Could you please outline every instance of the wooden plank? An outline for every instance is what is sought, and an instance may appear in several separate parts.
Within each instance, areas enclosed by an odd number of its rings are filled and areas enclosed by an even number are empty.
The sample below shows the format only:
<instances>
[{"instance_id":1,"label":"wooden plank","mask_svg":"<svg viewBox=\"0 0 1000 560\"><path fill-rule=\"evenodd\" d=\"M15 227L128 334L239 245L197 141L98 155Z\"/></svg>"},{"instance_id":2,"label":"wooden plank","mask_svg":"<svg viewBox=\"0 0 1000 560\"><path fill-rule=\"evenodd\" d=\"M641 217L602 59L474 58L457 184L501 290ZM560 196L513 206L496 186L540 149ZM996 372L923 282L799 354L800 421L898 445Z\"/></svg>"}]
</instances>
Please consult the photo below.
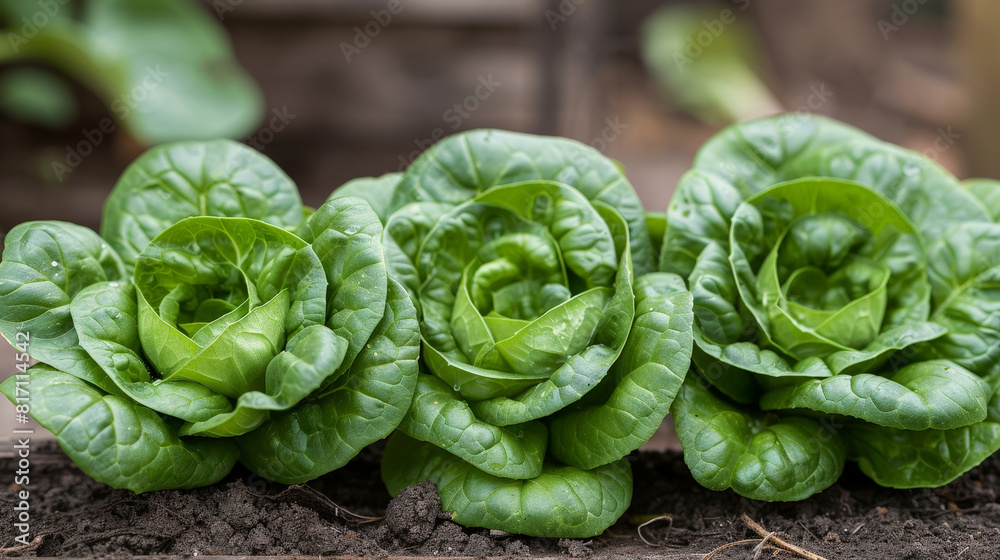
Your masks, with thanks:
<instances>
[{"instance_id":1,"label":"wooden plank","mask_svg":"<svg viewBox=\"0 0 1000 560\"><path fill-rule=\"evenodd\" d=\"M466 25L535 25L542 17L541 0L508 0L504 2L469 2L465 0L397 0L401 9L398 20L403 22ZM304 17L333 20L356 19L371 19L371 11L387 10L390 0L343 0L335 3L324 0L217 0L232 7L232 11L225 14L227 19L231 15L238 18L297 19ZM216 1L209 0L205 2L212 10Z\"/></svg>"},{"instance_id":2,"label":"wooden plank","mask_svg":"<svg viewBox=\"0 0 1000 560\"><path fill-rule=\"evenodd\" d=\"M996 132L1000 126L1000 106L996 103L1000 92L1000 67L996 62L996 55L1000 46L1000 4L994 0L963 0L956 3L955 34L958 46L956 59L959 63L960 74L968 92L970 101L964 124L966 137L961 139L961 144L966 153L969 175L995 178L1000 177L1000 158L995 157L1000 144L1000 135Z\"/></svg>"},{"instance_id":3,"label":"wooden plank","mask_svg":"<svg viewBox=\"0 0 1000 560\"><path fill-rule=\"evenodd\" d=\"M371 560L371 557L351 556L224 556L204 555L200 556L184 555L151 555L149 556L130 556L129 558L137 560L189 560L202 557L214 560L247 560L251 559L258 560ZM446 556L450 560L510 560L510 556L485 557L481 556ZM383 556L382 560L426 560L434 556ZM37 560L92 560L84 557L37 557ZM565 560L566 556L530 556L531 560Z\"/></svg>"}]
</instances>

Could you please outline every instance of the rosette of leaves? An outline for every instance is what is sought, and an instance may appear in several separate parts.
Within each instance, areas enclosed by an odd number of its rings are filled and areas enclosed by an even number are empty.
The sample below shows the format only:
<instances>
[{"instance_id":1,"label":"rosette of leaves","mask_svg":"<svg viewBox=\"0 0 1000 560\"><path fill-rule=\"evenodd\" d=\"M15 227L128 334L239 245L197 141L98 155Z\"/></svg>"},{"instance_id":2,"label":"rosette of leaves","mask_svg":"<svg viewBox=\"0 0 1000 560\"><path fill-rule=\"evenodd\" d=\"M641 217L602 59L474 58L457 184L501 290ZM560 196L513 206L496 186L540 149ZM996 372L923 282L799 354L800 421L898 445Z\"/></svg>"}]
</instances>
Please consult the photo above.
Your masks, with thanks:
<instances>
[{"instance_id":1,"label":"rosette of leaves","mask_svg":"<svg viewBox=\"0 0 1000 560\"><path fill-rule=\"evenodd\" d=\"M413 405L385 451L382 477L393 496L409 485L429 479L437 484L443 507L461 524L537 536L586 537L600 533L620 517L631 500L632 478L626 455L648 440L660 425L689 367L691 344L691 297L679 276L657 272L642 207L617 165L592 149L576 142L496 131L475 131L447 138L418 158L404 174L354 181L333 194L363 194L381 203L391 275L407 286L418 303L425 373L420 374Z\"/></svg>"},{"instance_id":2,"label":"rosette of leaves","mask_svg":"<svg viewBox=\"0 0 1000 560\"><path fill-rule=\"evenodd\" d=\"M698 481L712 490L730 488L747 497L765 500L801 500L837 481L848 458L879 484L899 488L943 486L1000 448L1000 403L995 394L996 365L1000 356L1000 231L988 211L989 190L984 185L965 187L933 161L827 119L789 115L731 126L705 144L681 182L669 208L660 269L686 277L694 298L694 363L699 373L689 375L672 409L687 464Z\"/></svg>"},{"instance_id":3,"label":"rosette of leaves","mask_svg":"<svg viewBox=\"0 0 1000 560\"><path fill-rule=\"evenodd\" d=\"M284 483L301 483L340 467L368 444L393 431L411 402L416 381L419 338L415 309L403 287L388 278L378 217L362 199L335 199L312 212L303 207L293 182L269 160L236 142L216 141L175 144L150 150L126 170L106 203L100 236L87 228L64 222L28 222L9 232L0 268L0 334L13 343L29 337L26 353L39 362L24 375L8 378L0 387L12 402L27 394L32 417L55 435L61 447L85 473L106 484L139 492L208 485L224 477L238 460L259 475Z\"/></svg>"}]
</instances>

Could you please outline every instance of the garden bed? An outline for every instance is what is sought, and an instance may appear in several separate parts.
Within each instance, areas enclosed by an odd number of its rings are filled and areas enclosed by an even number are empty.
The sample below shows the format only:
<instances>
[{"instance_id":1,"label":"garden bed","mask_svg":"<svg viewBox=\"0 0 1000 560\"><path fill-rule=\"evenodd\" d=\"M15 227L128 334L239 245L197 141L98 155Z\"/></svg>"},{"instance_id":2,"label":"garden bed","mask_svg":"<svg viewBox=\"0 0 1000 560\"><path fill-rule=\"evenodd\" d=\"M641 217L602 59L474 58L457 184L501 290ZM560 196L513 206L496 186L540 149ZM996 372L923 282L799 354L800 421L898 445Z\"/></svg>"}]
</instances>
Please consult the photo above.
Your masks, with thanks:
<instances>
[{"instance_id":1,"label":"garden bed","mask_svg":"<svg viewBox=\"0 0 1000 560\"><path fill-rule=\"evenodd\" d=\"M9 531L5 531L2 556L112 556L151 555L171 557L208 556L358 556L374 558L423 556L647 558L698 559L722 545L760 538L740 516L746 514L775 536L827 560L886 558L960 558L964 560L995 558L1000 546L1000 456L994 456L954 483L939 489L889 490L876 486L851 465L838 484L804 502L767 504L744 499L731 492L709 492L695 483L676 452L643 452L632 455L636 493L626 517L600 537L587 540L530 538L456 526L440 513L432 486L413 487L392 503L378 477L379 446L371 447L342 469L304 486L289 487L268 482L239 468L218 485L196 490L156 492L140 495L108 488L84 475L50 443L33 450L31 472L31 546L16 548ZM754 542L745 542L717 552L713 559L754 558ZM4 507L0 524L12 528L15 485L0 490ZM800 553L766 553L767 558L804 558ZM673 517L648 523L639 535L638 524L662 514ZM0 464L7 473L17 470L8 455Z\"/></svg>"}]
</instances>

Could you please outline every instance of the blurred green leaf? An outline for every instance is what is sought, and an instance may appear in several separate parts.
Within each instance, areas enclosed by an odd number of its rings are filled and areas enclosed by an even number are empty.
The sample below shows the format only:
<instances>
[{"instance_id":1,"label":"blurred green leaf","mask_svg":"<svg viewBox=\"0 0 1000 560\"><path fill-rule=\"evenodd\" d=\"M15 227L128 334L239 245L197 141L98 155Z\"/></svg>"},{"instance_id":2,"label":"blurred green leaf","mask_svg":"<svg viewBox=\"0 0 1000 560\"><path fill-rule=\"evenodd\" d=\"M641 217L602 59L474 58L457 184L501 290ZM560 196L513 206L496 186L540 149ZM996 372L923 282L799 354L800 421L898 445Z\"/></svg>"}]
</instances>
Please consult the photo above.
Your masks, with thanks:
<instances>
[{"instance_id":1,"label":"blurred green leaf","mask_svg":"<svg viewBox=\"0 0 1000 560\"><path fill-rule=\"evenodd\" d=\"M66 127L76 116L76 106L72 92L66 83L48 71L35 68L15 68L0 76L0 108L19 121L54 128Z\"/></svg>"},{"instance_id":2,"label":"blurred green leaf","mask_svg":"<svg viewBox=\"0 0 1000 560\"><path fill-rule=\"evenodd\" d=\"M83 5L79 19L70 19L65 7L53 13L41 12L23 15L23 10L3 10L9 24L0 43L0 61L30 60L48 64L76 79L92 90L107 104L114 119L142 144L151 145L172 141L244 136L249 133L261 118L263 110L262 95L253 80L235 59L224 31L202 7L189 0L90 0Z\"/></svg>"},{"instance_id":3,"label":"blurred green leaf","mask_svg":"<svg viewBox=\"0 0 1000 560\"><path fill-rule=\"evenodd\" d=\"M659 9L644 21L641 30L641 54L658 85L673 103L703 120L715 124L724 124L783 111L781 106L759 76L760 47L752 30L739 11L723 4L707 7L670 6Z\"/></svg>"}]
</instances>

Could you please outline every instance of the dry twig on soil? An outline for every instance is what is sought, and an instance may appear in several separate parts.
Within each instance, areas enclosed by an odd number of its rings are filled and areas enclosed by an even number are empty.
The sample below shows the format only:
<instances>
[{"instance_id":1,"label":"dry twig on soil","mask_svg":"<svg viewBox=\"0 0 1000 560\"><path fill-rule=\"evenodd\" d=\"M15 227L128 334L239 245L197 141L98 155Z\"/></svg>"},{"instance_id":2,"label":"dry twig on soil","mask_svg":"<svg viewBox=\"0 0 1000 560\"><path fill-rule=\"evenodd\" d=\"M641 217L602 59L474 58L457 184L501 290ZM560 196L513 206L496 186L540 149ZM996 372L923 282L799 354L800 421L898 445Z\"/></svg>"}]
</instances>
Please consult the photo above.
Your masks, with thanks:
<instances>
[{"instance_id":1,"label":"dry twig on soil","mask_svg":"<svg viewBox=\"0 0 1000 560\"><path fill-rule=\"evenodd\" d=\"M826 559L809 551L788 542L776 536L773 532L769 532L760 525L754 521L746 514L742 514L741 519L749 528L761 536L766 540L772 541L775 545L809 560L826 560Z\"/></svg>"},{"instance_id":2,"label":"dry twig on soil","mask_svg":"<svg viewBox=\"0 0 1000 560\"><path fill-rule=\"evenodd\" d=\"M329 520L333 518L363 524L384 520L384 516L373 517L357 514L337 504L327 496L314 488L303 484L290 486L276 495L250 493L271 501L288 502L316 510L319 514Z\"/></svg>"},{"instance_id":3,"label":"dry twig on soil","mask_svg":"<svg viewBox=\"0 0 1000 560\"><path fill-rule=\"evenodd\" d=\"M774 549L798 555L808 560L828 560L823 557L790 543L778 537L776 532L770 532L754 521L747 514L742 514L740 519L749 529L763 537L759 539L746 539L725 544L704 555L701 560L710 560L718 553L735 546L751 544L755 544L755 559L760 557L765 548Z\"/></svg>"},{"instance_id":4,"label":"dry twig on soil","mask_svg":"<svg viewBox=\"0 0 1000 560\"><path fill-rule=\"evenodd\" d=\"M763 542L763 539L746 539L725 544L715 549L703 556L701 560L709 560L718 553L730 548L747 544L759 544Z\"/></svg>"},{"instance_id":5,"label":"dry twig on soil","mask_svg":"<svg viewBox=\"0 0 1000 560\"><path fill-rule=\"evenodd\" d=\"M0 548L0 558L6 557L9 554L16 553L14 552L21 553L27 551L40 545L45 535L38 535L28 544L15 546L4 548Z\"/></svg>"},{"instance_id":6,"label":"dry twig on soil","mask_svg":"<svg viewBox=\"0 0 1000 560\"><path fill-rule=\"evenodd\" d=\"M649 546L658 547L664 546L669 537L673 522L673 517L666 515L661 516L649 520L639 525L637 529L638 536L643 542ZM651 524L664 520L665 518L668 522L667 529L667 533L659 543L648 540L643 534L643 528L644 528Z\"/></svg>"}]
</instances>

